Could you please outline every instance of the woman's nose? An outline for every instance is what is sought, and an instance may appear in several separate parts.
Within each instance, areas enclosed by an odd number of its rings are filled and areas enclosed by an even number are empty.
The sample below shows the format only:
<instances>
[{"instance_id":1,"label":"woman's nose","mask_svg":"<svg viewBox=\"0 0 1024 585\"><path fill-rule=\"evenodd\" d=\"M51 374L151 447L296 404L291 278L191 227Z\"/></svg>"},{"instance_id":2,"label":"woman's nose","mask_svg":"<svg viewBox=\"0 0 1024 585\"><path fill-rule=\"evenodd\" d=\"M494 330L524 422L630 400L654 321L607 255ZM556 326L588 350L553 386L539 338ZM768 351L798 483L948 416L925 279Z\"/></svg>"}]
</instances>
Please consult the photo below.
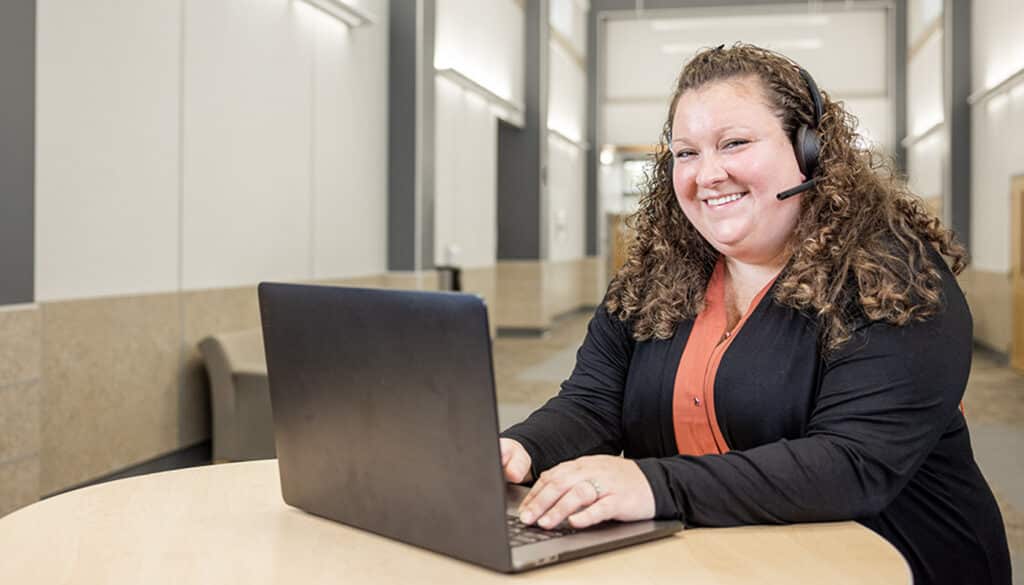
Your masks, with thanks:
<instances>
[{"instance_id":1,"label":"woman's nose","mask_svg":"<svg viewBox=\"0 0 1024 585\"><path fill-rule=\"evenodd\" d=\"M696 181L699 187L706 188L712 187L726 179L727 175L718 157L714 154L700 156L699 165Z\"/></svg>"}]
</instances>

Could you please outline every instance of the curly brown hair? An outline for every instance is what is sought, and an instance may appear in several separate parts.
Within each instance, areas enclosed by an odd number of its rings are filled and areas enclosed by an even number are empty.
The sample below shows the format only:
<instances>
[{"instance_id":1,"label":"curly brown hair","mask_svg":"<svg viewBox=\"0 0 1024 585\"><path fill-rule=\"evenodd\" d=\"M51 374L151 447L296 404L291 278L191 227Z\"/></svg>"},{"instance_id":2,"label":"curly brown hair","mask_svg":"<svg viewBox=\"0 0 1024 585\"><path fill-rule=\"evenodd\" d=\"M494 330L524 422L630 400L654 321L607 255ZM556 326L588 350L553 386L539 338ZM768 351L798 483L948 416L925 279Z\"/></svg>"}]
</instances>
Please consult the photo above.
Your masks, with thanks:
<instances>
[{"instance_id":1,"label":"curly brown hair","mask_svg":"<svg viewBox=\"0 0 1024 585\"><path fill-rule=\"evenodd\" d=\"M774 301L818 318L823 349L830 353L849 339L856 320L865 319L900 325L925 319L941 310L941 277L928 246L947 257L955 275L966 266L966 251L893 170L891 162L857 145L857 120L823 90L823 114L817 127L821 144L816 187L802 196L799 220L789 242L790 260L773 287ZM672 180L671 126L680 95L711 83L752 77L759 80L764 94L791 140L800 125L812 125L813 103L797 64L775 52L744 43L701 51L683 68L670 102L669 112L637 212L626 221L636 234L625 263L611 282L604 306L620 319L632 321L633 336L638 341L670 338L679 322L696 316L703 307L705 290L719 255L684 215L675 197Z\"/></svg>"}]
</instances>

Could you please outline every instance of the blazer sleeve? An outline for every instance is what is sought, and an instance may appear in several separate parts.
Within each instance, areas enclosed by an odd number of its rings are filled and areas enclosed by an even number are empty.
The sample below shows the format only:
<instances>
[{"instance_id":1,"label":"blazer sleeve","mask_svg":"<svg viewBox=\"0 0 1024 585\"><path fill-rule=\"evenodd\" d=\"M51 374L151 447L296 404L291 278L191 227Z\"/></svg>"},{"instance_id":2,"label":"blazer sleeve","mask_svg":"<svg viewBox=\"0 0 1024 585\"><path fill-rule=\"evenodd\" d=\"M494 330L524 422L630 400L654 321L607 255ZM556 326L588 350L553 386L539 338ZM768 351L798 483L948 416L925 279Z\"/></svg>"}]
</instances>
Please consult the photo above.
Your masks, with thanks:
<instances>
[{"instance_id":1,"label":"blazer sleeve","mask_svg":"<svg viewBox=\"0 0 1024 585\"><path fill-rule=\"evenodd\" d=\"M746 450L714 455L638 459L655 495L657 516L681 518L688 525L722 526L744 524L846 520L876 515L886 508L915 473L959 414L957 407L964 392L970 368L972 333L971 315L951 274L944 274L944 311L928 320L900 327L874 322L861 329L825 363L819 389L804 436L793 440L781 440Z\"/></svg>"},{"instance_id":2,"label":"blazer sleeve","mask_svg":"<svg viewBox=\"0 0 1024 585\"><path fill-rule=\"evenodd\" d=\"M513 426L503 432L501 436L518 440L532 457L533 476L564 461L591 454L619 454L622 450L622 399L628 367L634 345L628 324L609 314L602 303L597 309L589 324L584 341L577 353L575 366L569 378L563 382L559 393L521 423Z\"/></svg>"}]
</instances>

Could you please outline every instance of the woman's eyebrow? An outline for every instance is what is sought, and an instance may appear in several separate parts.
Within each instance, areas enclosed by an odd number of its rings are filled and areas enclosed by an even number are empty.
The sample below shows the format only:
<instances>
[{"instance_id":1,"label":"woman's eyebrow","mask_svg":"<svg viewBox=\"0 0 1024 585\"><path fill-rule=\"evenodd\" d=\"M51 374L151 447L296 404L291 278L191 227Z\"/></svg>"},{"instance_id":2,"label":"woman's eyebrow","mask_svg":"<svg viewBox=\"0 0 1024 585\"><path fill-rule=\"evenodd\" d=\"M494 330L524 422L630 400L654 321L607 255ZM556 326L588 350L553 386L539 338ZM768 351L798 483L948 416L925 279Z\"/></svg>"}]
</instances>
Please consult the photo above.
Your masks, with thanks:
<instances>
[{"instance_id":1,"label":"woman's eyebrow","mask_svg":"<svg viewBox=\"0 0 1024 585\"><path fill-rule=\"evenodd\" d=\"M713 133L720 135L726 133L735 131L742 132L752 132L752 128L741 125L729 125L713 129ZM679 137L677 138L672 138L669 142L670 145L680 142L687 142L686 137Z\"/></svg>"}]
</instances>

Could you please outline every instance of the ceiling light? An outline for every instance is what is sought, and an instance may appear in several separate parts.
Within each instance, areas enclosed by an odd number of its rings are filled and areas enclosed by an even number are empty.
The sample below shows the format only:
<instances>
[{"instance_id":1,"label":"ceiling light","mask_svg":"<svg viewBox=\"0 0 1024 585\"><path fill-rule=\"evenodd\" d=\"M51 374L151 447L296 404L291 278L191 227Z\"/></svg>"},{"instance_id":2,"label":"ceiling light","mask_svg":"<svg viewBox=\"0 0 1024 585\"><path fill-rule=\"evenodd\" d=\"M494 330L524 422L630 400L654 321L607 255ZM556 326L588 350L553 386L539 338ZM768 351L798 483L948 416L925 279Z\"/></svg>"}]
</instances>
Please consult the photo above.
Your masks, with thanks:
<instances>
[{"instance_id":1,"label":"ceiling light","mask_svg":"<svg viewBox=\"0 0 1024 585\"><path fill-rule=\"evenodd\" d=\"M309 4L336 18L344 23L351 28L355 28L375 23L372 15L358 8L343 0L304 0Z\"/></svg>"},{"instance_id":2,"label":"ceiling light","mask_svg":"<svg viewBox=\"0 0 1024 585\"><path fill-rule=\"evenodd\" d=\"M590 146L584 141L572 138L564 132L556 128L549 126L548 129L548 135L554 138L558 141L571 148L584 151L589 150Z\"/></svg>"},{"instance_id":3,"label":"ceiling light","mask_svg":"<svg viewBox=\"0 0 1024 585\"><path fill-rule=\"evenodd\" d=\"M659 32L667 32L687 30L697 30L702 31L725 27L746 27L750 28L777 27L808 27L825 26L830 23L830 17L826 15L803 15L781 14L779 15L703 17L662 19L651 20L650 25L652 30Z\"/></svg>"},{"instance_id":4,"label":"ceiling light","mask_svg":"<svg viewBox=\"0 0 1024 585\"><path fill-rule=\"evenodd\" d=\"M474 93L492 106L491 111L500 118L513 125L522 128L525 123L524 107L501 96L468 76L457 69L451 67L436 70L437 76L450 82L463 89Z\"/></svg>"},{"instance_id":5,"label":"ceiling light","mask_svg":"<svg viewBox=\"0 0 1024 585\"><path fill-rule=\"evenodd\" d=\"M767 41L758 43L765 47L776 50L812 50L821 49L824 44L821 38L806 38L804 39L788 39L772 41ZM663 54L692 54L702 49L710 48L710 43L666 43L661 45L660 49Z\"/></svg>"},{"instance_id":6,"label":"ceiling light","mask_svg":"<svg viewBox=\"0 0 1024 585\"><path fill-rule=\"evenodd\" d=\"M609 147L607 146L601 149L600 156L600 163L607 166L613 164L615 161L615 152L614 147Z\"/></svg>"}]
</instances>

